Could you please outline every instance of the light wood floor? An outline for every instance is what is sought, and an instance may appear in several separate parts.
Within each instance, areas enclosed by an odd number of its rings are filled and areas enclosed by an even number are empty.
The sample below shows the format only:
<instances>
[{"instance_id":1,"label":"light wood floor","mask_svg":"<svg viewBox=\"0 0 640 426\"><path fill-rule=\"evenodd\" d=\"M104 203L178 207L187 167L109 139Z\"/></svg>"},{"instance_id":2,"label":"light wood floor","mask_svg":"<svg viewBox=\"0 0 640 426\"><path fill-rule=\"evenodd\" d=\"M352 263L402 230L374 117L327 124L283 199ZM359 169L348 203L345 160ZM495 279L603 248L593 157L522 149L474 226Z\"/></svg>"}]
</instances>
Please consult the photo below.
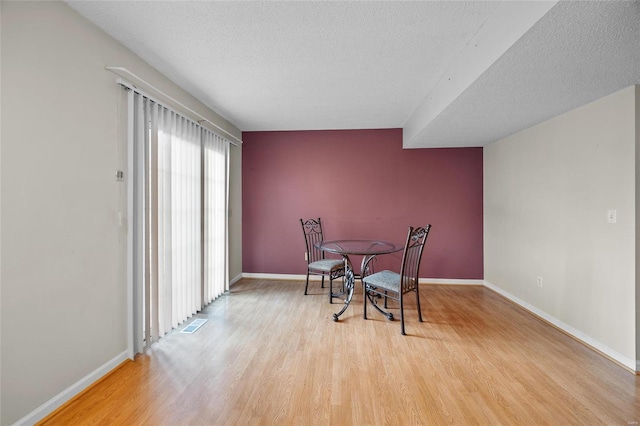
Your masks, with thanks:
<instances>
[{"instance_id":1,"label":"light wood floor","mask_svg":"<svg viewBox=\"0 0 640 426\"><path fill-rule=\"evenodd\" d=\"M362 425L445 424L635 424L640 418L640 381L636 376L483 287L460 286L420 286L424 323L418 322L412 297L407 310L407 336L401 336L399 321L390 322L373 310L366 322L362 318L362 298L360 294L338 324L330 316L340 308L339 304L328 305L328 298L316 282L310 285L314 295L303 296L303 282L243 279L232 287L232 291L211 304L200 316L210 319L195 335L172 333L134 361L126 364L48 420L46 425L105 424L182 425L283 424Z\"/></svg>"}]
</instances>

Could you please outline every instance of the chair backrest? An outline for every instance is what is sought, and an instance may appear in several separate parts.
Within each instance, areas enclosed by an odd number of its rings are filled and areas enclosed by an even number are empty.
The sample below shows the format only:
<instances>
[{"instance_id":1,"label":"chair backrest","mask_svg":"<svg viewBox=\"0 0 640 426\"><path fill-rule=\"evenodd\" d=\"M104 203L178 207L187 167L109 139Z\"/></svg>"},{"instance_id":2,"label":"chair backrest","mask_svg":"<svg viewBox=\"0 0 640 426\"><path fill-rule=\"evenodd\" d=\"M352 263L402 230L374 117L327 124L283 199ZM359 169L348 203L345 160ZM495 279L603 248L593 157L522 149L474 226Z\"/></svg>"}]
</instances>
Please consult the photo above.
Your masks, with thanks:
<instances>
[{"instance_id":1,"label":"chair backrest","mask_svg":"<svg viewBox=\"0 0 640 426\"><path fill-rule=\"evenodd\" d=\"M402 265L400 274L402 278L401 291L403 293L414 290L418 286L419 268L424 247L427 237L431 228L430 224L423 227L416 227L418 228L409 227L407 238L405 245L402 261Z\"/></svg>"},{"instance_id":2,"label":"chair backrest","mask_svg":"<svg viewBox=\"0 0 640 426\"><path fill-rule=\"evenodd\" d=\"M315 244L323 240L323 233L322 231L321 218L316 219L300 220L305 239L306 249L306 259L309 264L318 260L324 259L324 252L316 248Z\"/></svg>"}]
</instances>

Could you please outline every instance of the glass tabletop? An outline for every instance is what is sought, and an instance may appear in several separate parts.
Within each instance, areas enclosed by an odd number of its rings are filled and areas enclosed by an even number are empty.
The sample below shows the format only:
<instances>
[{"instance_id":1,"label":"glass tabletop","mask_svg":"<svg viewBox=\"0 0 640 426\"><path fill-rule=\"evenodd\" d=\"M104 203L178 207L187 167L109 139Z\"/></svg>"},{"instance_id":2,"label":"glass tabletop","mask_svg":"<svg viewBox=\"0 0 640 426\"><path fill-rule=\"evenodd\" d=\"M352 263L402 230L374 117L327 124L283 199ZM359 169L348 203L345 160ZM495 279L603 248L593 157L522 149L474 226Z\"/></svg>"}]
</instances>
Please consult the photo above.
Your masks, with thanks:
<instances>
[{"instance_id":1,"label":"glass tabletop","mask_svg":"<svg viewBox=\"0 0 640 426\"><path fill-rule=\"evenodd\" d=\"M332 253L343 255L375 255L392 253L402 250L404 246L385 241L377 240L364 240L347 239L341 240L321 241L315 244L315 247L321 250Z\"/></svg>"}]
</instances>

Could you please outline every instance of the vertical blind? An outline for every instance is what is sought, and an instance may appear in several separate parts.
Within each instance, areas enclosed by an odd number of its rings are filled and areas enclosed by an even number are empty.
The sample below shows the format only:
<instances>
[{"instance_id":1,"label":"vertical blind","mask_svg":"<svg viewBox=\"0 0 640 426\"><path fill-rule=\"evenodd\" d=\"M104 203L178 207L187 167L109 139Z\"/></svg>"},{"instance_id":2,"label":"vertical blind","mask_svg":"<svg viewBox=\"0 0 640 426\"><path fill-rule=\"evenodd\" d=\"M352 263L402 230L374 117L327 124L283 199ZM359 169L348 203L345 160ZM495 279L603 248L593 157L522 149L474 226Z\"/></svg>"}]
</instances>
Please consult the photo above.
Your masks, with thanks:
<instances>
[{"instance_id":1,"label":"vertical blind","mask_svg":"<svg viewBox=\"0 0 640 426\"><path fill-rule=\"evenodd\" d=\"M129 91L129 99L133 149L133 256L134 318L134 352L141 352L227 290L227 187L228 141L186 118L139 93Z\"/></svg>"},{"instance_id":2,"label":"vertical blind","mask_svg":"<svg viewBox=\"0 0 640 426\"><path fill-rule=\"evenodd\" d=\"M227 196L228 190L226 175L215 173L216 170L227 170L229 145L224 138L210 132L206 132L203 139L204 187L204 219L203 223L204 233L204 287L203 296L205 304L209 303L224 292L228 281L227 270L225 262L227 258L227 225L226 221L227 213L226 207L228 203ZM220 274L219 271L225 271L225 274Z\"/></svg>"}]
</instances>

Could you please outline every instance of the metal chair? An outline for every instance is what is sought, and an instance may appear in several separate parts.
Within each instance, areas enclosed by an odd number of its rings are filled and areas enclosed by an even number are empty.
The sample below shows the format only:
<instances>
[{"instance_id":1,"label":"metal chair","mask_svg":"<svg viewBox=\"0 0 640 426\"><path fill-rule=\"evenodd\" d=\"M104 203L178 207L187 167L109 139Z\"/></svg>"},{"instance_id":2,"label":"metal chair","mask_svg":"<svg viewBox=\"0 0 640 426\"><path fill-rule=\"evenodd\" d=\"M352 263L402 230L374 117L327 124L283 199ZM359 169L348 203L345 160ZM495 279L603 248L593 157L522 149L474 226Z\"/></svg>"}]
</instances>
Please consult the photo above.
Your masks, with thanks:
<instances>
[{"instance_id":1,"label":"metal chair","mask_svg":"<svg viewBox=\"0 0 640 426\"><path fill-rule=\"evenodd\" d=\"M324 279L327 275L330 281L329 290L329 300L332 304L333 292L333 280L340 277L344 277L345 271L344 259L325 259L325 253L314 245L323 240L323 234L322 230L321 219L310 219L306 220L300 219L305 239L306 250L305 257L308 263L305 290L305 295L307 295L309 280L309 275L322 275L322 281L321 285L324 289Z\"/></svg>"},{"instance_id":2,"label":"metal chair","mask_svg":"<svg viewBox=\"0 0 640 426\"><path fill-rule=\"evenodd\" d=\"M424 247L431 225L421 228L409 227L403 255L400 274L386 270L369 275L363 278L364 292L364 319L367 319L367 298L375 308L389 319L393 320L393 314L382 310L377 303L378 296L385 297L385 309L387 298L399 301L401 324L401 334L405 336L404 309L404 294L415 291L416 297L419 321L422 322L418 284L419 268Z\"/></svg>"}]
</instances>

